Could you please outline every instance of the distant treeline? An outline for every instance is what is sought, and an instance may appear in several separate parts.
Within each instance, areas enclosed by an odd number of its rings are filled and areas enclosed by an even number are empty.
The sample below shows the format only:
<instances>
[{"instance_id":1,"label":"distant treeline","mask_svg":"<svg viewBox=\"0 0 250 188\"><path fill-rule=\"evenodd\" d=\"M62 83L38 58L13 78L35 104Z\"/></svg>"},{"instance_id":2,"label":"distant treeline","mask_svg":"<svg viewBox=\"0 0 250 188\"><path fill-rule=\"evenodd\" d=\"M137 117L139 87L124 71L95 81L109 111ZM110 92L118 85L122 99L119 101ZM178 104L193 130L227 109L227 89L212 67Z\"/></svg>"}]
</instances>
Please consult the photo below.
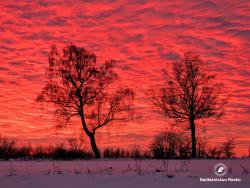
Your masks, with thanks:
<instances>
[{"instance_id":1,"label":"distant treeline","mask_svg":"<svg viewBox=\"0 0 250 188\"><path fill-rule=\"evenodd\" d=\"M17 141L4 137L0 137L0 159L6 160L11 159L50 159L61 160L84 159L91 159L95 157L92 152L85 149L73 147L66 147L63 143L55 146L42 146L32 147L31 145L27 146L21 146L21 147L16 145ZM130 150L127 150L119 148L105 148L102 153L102 157L107 158L150 158L149 152L142 154L141 149L137 146Z\"/></svg>"},{"instance_id":2,"label":"distant treeline","mask_svg":"<svg viewBox=\"0 0 250 188\"><path fill-rule=\"evenodd\" d=\"M106 148L102 151L102 158L124 158L147 159L185 159L192 158L192 153L190 139L187 138L185 134L179 132L169 131L163 131L156 135L154 139L150 145L148 150L143 150L137 145L136 145L130 149L114 148L110 147ZM91 159L95 157L92 152L82 148L84 142L77 142L73 140L69 140L69 148L62 144L54 146L42 146L32 147L31 145L27 146L17 146L17 141L9 138L0 136L0 159L6 160L11 159L50 159L61 160L84 159ZM229 138L219 146L215 147L208 147L207 140L199 138L197 140L197 150L198 158L218 159L221 158L234 158L235 156L234 150L236 145L234 139ZM248 156L250 158L250 150Z\"/></svg>"}]
</instances>

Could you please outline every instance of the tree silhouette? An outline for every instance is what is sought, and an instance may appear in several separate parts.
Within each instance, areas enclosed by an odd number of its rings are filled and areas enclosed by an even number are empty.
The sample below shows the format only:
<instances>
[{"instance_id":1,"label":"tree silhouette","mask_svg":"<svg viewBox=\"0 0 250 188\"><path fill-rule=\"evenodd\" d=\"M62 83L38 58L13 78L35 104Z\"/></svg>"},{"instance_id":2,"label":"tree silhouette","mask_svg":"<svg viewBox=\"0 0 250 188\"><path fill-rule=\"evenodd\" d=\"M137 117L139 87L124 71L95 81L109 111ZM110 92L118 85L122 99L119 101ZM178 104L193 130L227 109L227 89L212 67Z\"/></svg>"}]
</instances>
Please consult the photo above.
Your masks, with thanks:
<instances>
[{"instance_id":1,"label":"tree silhouette","mask_svg":"<svg viewBox=\"0 0 250 188\"><path fill-rule=\"evenodd\" d=\"M221 149L223 153L226 158L230 158L234 157L234 153L235 155L234 151L236 143L235 144L235 139L233 138L228 137L226 141L222 143Z\"/></svg>"},{"instance_id":2,"label":"tree silhouette","mask_svg":"<svg viewBox=\"0 0 250 188\"><path fill-rule=\"evenodd\" d=\"M153 141L151 145L150 144L150 149L153 154L154 158L163 159L173 159L177 157L178 153L182 147L182 141L187 138L180 132L177 132L173 130L165 130L167 131L162 131L156 135L155 136Z\"/></svg>"},{"instance_id":3,"label":"tree silhouette","mask_svg":"<svg viewBox=\"0 0 250 188\"><path fill-rule=\"evenodd\" d=\"M179 61L173 63L173 69L171 74L167 74L167 85L165 88L155 89L151 89L152 95L152 101L157 111L168 118L172 118L179 122L188 122L189 126L188 126L191 131L192 145L192 157L195 158L196 156L196 142L195 123L197 120L210 118L213 117L220 117L223 112L223 108L228 98L222 96L223 90L223 85L215 82L215 76L209 73L206 69L206 64L201 60L199 55L191 52L187 52Z\"/></svg>"},{"instance_id":4,"label":"tree silhouette","mask_svg":"<svg viewBox=\"0 0 250 188\"><path fill-rule=\"evenodd\" d=\"M118 75L113 70L114 61L108 61L101 64L97 62L96 54L90 52L83 48L78 47L74 45L69 45L64 48L62 53L59 53L56 47L52 47L48 60L49 66L47 73L47 82L41 93L37 98L38 102L52 103L55 107L55 113L58 120L58 124L61 126L67 125L71 118L76 116L76 117L80 118L82 127L87 136L89 137L92 149L96 158L100 158L100 153L96 144L95 135L97 130L105 126L110 126L115 121L128 121L133 115L134 110L133 106L134 92L131 88L120 88L115 91L111 86L117 79Z\"/></svg>"}]
</instances>

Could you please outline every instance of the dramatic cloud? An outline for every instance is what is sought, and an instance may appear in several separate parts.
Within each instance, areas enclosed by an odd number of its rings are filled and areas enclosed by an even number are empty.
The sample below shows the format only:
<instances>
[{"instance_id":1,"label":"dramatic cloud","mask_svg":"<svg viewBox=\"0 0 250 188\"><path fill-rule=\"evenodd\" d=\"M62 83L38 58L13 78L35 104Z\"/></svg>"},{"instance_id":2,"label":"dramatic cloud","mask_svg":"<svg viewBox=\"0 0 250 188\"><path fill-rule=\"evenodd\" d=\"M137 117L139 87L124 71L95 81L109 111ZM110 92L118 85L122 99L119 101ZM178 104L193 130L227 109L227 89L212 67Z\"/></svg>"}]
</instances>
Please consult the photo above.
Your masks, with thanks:
<instances>
[{"instance_id":1,"label":"dramatic cloud","mask_svg":"<svg viewBox=\"0 0 250 188\"><path fill-rule=\"evenodd\" d=\"M0 129L2 134L16 137L23 141L36 143L61 141L71 132L67 129L61 130L55 135L53 116L48 112L41 110L39 105L34 102L45 81L44 71L47 65L47 56L51 46L55 44L60 48L70 43L74 43L84 47L96 53L100 60L117 59L117 70L121 77L121 83L134 88L137 92L136 105L143 115L143 119L138 122L132 122L127 126L122 127L118 138L111 129L111 139L118 140L122 146L130 145L134 143L144 143L145 148L155 133L161 129L168 126L168 121L154 113L145 91L152 86L163 82L163 69L168 69L172 62L178 58L186 51L197 51L205 61L209 62L209 68L217 74L217 79L225 84L227 93L232 97L227 107L227 112L221 120L204 122L207 127L207 133L211 138L211 142L217 143L223 140L228 136L233 136L238 138L239 151L246 152L246 143L250 142L249 136L250 128L250 56L249 52L250 42L250 18L249 14L250 2L242 0L233 1L198 0L162 1L158 0L122 1L105 0L101 1L65 1L61 0L19 1L0 1L0 53L1 57L0 74ZM107 139L106 129L99 135L105 139L99 139L102 145L111 143Z\"/></svg>"}]
</instances>

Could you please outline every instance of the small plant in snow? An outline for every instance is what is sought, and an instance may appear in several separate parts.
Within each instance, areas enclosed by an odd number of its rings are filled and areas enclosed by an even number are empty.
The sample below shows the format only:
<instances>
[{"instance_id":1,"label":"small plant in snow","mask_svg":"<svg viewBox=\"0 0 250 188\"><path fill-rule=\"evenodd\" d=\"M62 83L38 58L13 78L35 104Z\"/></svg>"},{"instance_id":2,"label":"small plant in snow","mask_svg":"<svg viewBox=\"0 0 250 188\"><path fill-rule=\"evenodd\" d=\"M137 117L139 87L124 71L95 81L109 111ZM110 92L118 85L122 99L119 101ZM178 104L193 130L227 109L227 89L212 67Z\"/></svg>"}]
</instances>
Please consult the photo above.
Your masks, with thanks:
<instances>
[{"instance_id":1,"label":"small plant in snow","mask_svg":"<svg viewBox=\"0 0 250 188\"><path fill-rule=\"evenodd\" d=\"M10 160L9 162L9 166L8 173L9 171L8 176L16 176L16 174L17 176L16 171L14 167L11 162Z\"/></svg>"},{"instance_id":2,"label":"small plant in snow","mask_svg":"<svg viewBox=\"0 0 250 188\"><path fill-rule=\"evenodd\" d=\"M140 159L135 159L135 172L140 175L142 175L142 167L141 169L142 160Z\"/></svg>"},{"instance_id":3,"label":"small plant in snow","mask_svg":"<svg viewBox=\"0 0 250 188\"><path fill-rule=\"evenodd\" d=\"M169 172L169 161L165 160L162 160L162 165L161 163L160 169L156 169L155 172L162 172L163 176L165 176L169 178L172 178L174 176L172 175L171 175L167 172Z\"/></svg>"},{"instance_id":4,"label":"small plant in snow","mask_svg":"<svg viewBox=\"0 0 250 188\"><path fill-rule=\"evenodd\" d=\"M53 167L53 171L56 175L57 174L61 175L62 174L62 170L59 165L59 163L57 164L52 160Z\"/></svg>"},{"instance_id":5,"label":"small plant in snow","mask_svg":"<svg viewBox=\"0 0 250 188\"><path fill-rule=\"evenodd\" d=\"M240 166L242 169L242 175L245 176L249 174L250 174L250 170L249 170L246 168L241 164Z\"/></svg>"},{"instance_id":6,"label":"small plant in snow","mask_svg":"<svg viewBox=\"0 0 250 188\"><path fill-rule=\"evenodd\" d=\"M179 169L176 169L176 172L188 172L189 170L188 165L188 161L187 160L184 160L180 161Z\"/></svg>"},{"instance_id":7,"label":"small plant in snow","mask_svg":"<svg viewBox=\"0 0 250 188\"><path fill-rule=\"evenodd\" d=\"M122 174L126 174L127 172L131 172L132 170L132 168L130 164L128 163L127 169L125 169L122 173Z\"/></svg>"},{"instance_id":8,"label":"small plant in snow","mask_svg":"<svg viewBox=\"0 0 250 188\"><path fill-rule=\"evenodd\" d=\"M100 173L102 176L104 172L105 175L112 175L113 171L113 168L111 167L107 167L109 168L100 169Z\"/></svg>"}]
</instances>

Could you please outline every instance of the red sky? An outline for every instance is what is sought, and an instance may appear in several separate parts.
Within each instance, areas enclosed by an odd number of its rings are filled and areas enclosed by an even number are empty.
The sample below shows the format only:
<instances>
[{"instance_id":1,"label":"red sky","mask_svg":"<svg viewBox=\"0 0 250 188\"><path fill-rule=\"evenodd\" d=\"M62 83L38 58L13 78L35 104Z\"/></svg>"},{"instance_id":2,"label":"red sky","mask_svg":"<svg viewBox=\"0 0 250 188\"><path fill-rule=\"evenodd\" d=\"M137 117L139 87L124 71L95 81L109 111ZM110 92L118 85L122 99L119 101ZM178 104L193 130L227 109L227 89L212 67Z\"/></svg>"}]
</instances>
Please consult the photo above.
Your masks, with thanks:
<instances>
[{"instance_id":1,"label":"red sky","mask_svg":"<svg viewBox=\"0 0 250 188\"><path fill-rule=\"evenodd\" d=\"M98 136L98 143L102 146L115 146L119 145L125 147L137 144L147 146L157 132L168 125L168 120L160 117L153 111L145 93L147 89L163 81L162 70L168 68L171 63L186 51L197 51L205 61L209 62L209 68L217 74L217 79L226 85L225 91L232 97L226 108L226 115L220 120L203 122L207 127L207 134L210 142L215 144L224 140L229 136L237 137L237 150L246 155L250 141L250 55L249 51L250 43L250 2L246 0L230 1L214 1L210 0L198 1L183 0L167 1L126 0L84 1L77 0L73 1L54 0L38 1L23 0L19 1L5 0L0 2L0 134L17 138L20 143L27 143L42 144L63 142L74 133L73 129L55 130L53 117L52 113L42 109L35 101L44 84L45 78L44 71L47 64L47 56L51 45L55 44L60 47L73 43L86 48L96 53L100 60L113 59L117 60L117 70L120 75L122 83L134 88L137 94L136 99L137 108L144 117L140 120L131 122L118 129L103 129Z\"/></svg>"}]
</instances>

